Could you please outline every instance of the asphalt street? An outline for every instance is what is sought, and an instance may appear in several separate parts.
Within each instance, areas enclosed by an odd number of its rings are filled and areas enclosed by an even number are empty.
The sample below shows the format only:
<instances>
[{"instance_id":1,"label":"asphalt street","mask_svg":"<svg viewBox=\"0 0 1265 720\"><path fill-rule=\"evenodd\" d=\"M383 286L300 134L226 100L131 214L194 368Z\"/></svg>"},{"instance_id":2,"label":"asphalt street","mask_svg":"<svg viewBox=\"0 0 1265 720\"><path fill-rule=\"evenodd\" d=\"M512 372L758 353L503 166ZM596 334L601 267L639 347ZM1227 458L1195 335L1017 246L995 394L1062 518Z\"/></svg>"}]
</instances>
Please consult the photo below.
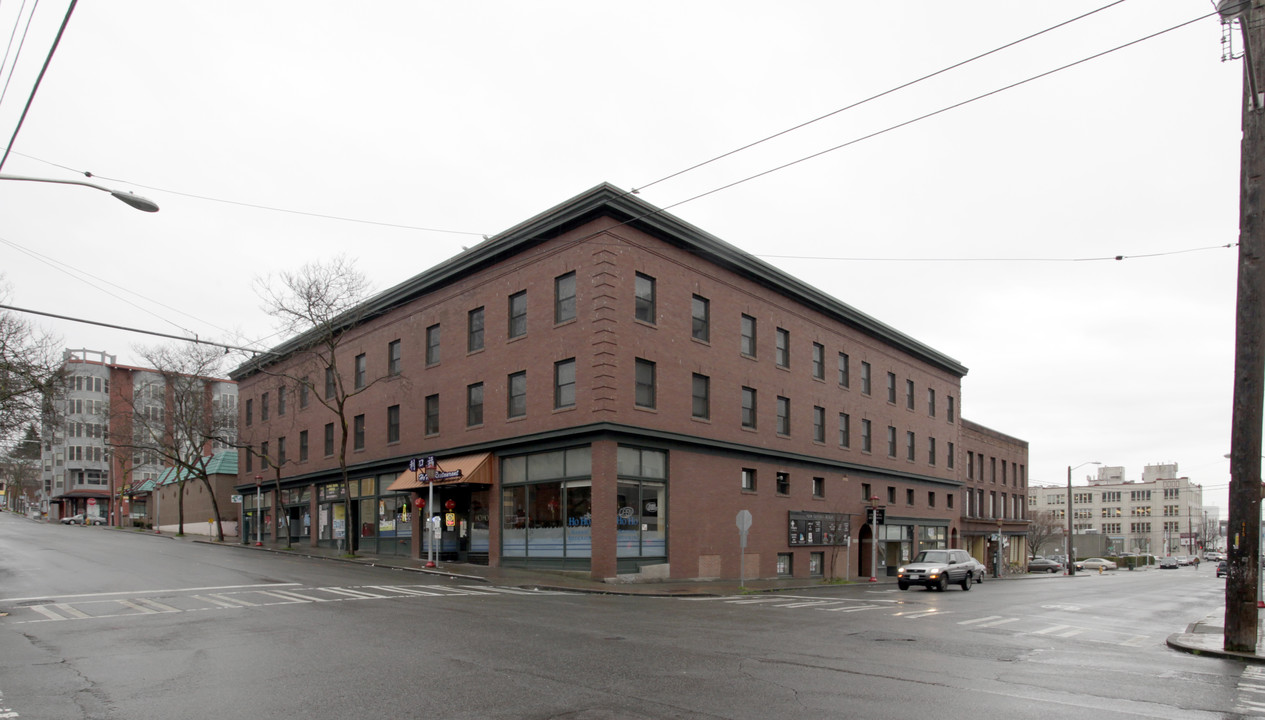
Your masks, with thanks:
<instances>
[{"instance_id":1,"label":"asphalt street","mask_svg":"<svg viewBox=\"0 0 1265 720\"><path fill-rule=\"evenodd\" d=\"M461 718L908 718L1265 718L1265 680L1251 664L1173 652L1164 639L1219 604L1224 586L1211 569L1030 577L939 592L870 584L716 596L654 597L531 590L420 573L183 542L106 529L37 524L0 512L0 717L128 719L387 716Z\"/></svg>"}]
</instances>

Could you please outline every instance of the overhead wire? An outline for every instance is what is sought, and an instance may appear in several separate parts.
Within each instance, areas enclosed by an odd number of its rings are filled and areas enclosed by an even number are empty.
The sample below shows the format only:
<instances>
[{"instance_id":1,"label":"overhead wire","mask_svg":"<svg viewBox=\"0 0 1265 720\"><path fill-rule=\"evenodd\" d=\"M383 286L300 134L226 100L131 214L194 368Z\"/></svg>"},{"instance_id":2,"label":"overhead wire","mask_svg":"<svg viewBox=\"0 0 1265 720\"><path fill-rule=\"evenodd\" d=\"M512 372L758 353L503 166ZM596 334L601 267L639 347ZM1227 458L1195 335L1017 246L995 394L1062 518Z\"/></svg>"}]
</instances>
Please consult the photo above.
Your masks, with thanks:
<instances>
[{"instance_id":1,"label":"overhead wire","mask_svg":"<svg viewBox=\"0 0 1265 720\"><path fill-rule=\"evenodd\" d=\"M6 49L4 57L0 62L0 73L8 66L8 73L3 87L0 91L0 107L3 107L3 102L20 58L31 23L39 4L39 0L36 0L27 19L17 51L14 55L12 64L9 63L9 55L19 26L26 6L26 0L23 0L15 20Z\"/></svg>"},{"instance_id":2,"label":"overhead wire","mask_svg":"<svg viewBox=\"0 0 1265 720\"><path fill-rule=\"evenodd\" d=\"M34 84L11 137L5 148L4 154L0 156L0 169L2 169L9 155L13 145L22 127L47 70L58 47L77 4L78 0L71 0L66 13Z\"/></svg>"}]
</instances>

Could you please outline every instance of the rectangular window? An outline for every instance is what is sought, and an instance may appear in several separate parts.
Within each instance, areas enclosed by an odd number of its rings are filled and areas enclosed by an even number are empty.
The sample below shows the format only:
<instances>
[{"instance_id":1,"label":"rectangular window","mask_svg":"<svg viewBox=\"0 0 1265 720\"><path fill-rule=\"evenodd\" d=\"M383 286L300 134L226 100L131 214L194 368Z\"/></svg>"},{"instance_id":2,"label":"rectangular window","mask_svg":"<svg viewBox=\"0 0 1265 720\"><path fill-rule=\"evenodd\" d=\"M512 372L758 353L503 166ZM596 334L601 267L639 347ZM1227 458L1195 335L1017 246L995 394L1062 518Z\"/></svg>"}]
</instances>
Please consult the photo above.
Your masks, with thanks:
<instances>
[{"instance_id":1,"label":"rectangular window","mask_svg":"<svg viewBox=\"0 0 1265 720\"><path fill-rule=\"evenodd\" d=\"M655 363L639 358L635 360L635 405L644 408L656 408L655 385Z\"/></svg>"},{"instance_id":2,"label":"rectangular window","mask_svg":"<svg viewBox=\"0 0 1265 720\"><path fill-rule=\"evenodd\" d=\"M398 442L400 438L400 405L394 405L387 408L387 443L393 443Z\"/></svg>"},{"instance_id":3,"label":"rectangular window","mask_svg":"<svg viewBox=\"0 0 1265 720\"><path fill-rule=\"evenodd\" d=\"M301 430L299 436L299 462L305 462L308 460L309 448L309 435L308 430Z\"/></svg>"},{"instance_id":4,"label":"rectangular window","mask_svg":"<svg viewBox=\"0 0 1265 720\"><path fill-rule=\"evenodd\" d=\"M521 371L509 375L507 381L507 416L511 418L526 416L526 371Z\"/></svg>"},{"instance_id":5,"label":"rectangular window","mask_svg":"<svg viewBox=\"0 0 1265 720\"><path fill-rule=\"evenodd\" d=\"M825 443L825 409L818 406L814 406L813 413L813 438L815 442Z\"/></svg>"},{"instance_id":6,"label":"rectangular window","mask_svg":"<svg viewBox=\"0 0 1265 720\"><path fill-rule=\"evenodd\" d=\"M776 400L776 431L779 435L790 436L790 399L779 395Z\"/></svg>"},{"instance_id":7,"label":"rectangular window","mask_svg":"<svg viewBox=\"0 0 1265 720\"><path fill-rule=\"evenodd\" d=\"M871 364L865 361L862 361L861 366L861 390L863 394L867 396L871 394Z\"/></svg>"},{"instance_id":8,"label":"rectangular window","mask_svg":"<svg viewBox=\"0 0 1265 720\"><path fill-rule=\"evenodd\" d=\"M916 456L916 440L915 433L911 431L907 431L907 460L914 461Z\"/></svg>"},{"instance_id":9,"label":"rectangular window","mask_svg":"<svg viewBox=\"0 0 1265 720\"><path fill-rule=\"evenodd\" d=\"M363 450L365 439L365 417L362 413L353 417L353 450Z\"/></svg>"},{"instance_id":10,"label":"rectangular window","mask_svg":"<svg viewBox=\"0 0 1265 720\"><path fill-rule=\"evenodd\" d=\"M778 472L776 475L776 493L779 495L789 495L790 491L789 478L789 474L784 472Z\"/></svg>"},{"instance_id":11,"label":"rectangular window","mask_svg":"<svg viewBox=\"0 0 1265 720\"><path fill-rule=\"evenodd\" d=\"M709 342L710 336L710 316L709 299L693 294L691 303L692 320L691 333L693 338L705 342Z\"/></svg>"},{"instance_id":12,"label":"rectangular window","mask_svg":"<svg viewBox=\"0 0 1265 720\"><path fill-rule=\"evenodd\" d=\"M655 325L657 316L656 311L655 288L656 282L654 278L637 272L635 278L635 319Z\"/></svg>"},{"instance_id":13,"label":"rectangular window","mask_svg":"<svg viewBox=\"0 0 1265 720\"><path fill-rule=\"evenodd\" d=\"M265 441L260 444L261 468L265 469L271 467L270 462L271 460L269 442Z\"/></svg>"},{"instance_id":14,"label":"rectangular window","mask_svg":"<svg viewBox=\"0 0 1265 720\"><path fill-rule=\"evenodd\" d=\"M912 489L906 489L906 504L909 506L913 506L915 502L915 491Z\"/></svg>"},{"instance_id":15,"label":"rectangular window","mask_svg":"<svg viewBox=\"0 0 1265 720\"><path fill-rule=\"evenodd\" d=\"M741 490L753 492L756 490L756 471L753 469L744 468L741 472Z\"/></svg>"},{"instance_id":16,"label":"rectangular window","mask_svg":"<svg viewBox=\"0 0 1265 720\"><path fill-rule=\"evenodd\" d=\"M955 418L955 398L952 396L947 396L946 401L947 405L946 412L947 420L950 422L954 422Z\"/></svg>"},{"instance_id":17,"label":"rectangular window","mask_svg":"<svg viewBox=\"0 0 1265 720\"><path fill-rule=\"evenodd\" d=\"M692 377L692 417L699 419L710 419L710 380L708 376L695 373Z\"/></svg>"},{"instance_id":18,"label":"rectangular window","mask_svg":"<svg viewBox=\"0 0 1265 720\"><path fill-rule=\"evenodd\" d=\"M843 448L850 448L850 416L846 413L839 413L838 423L839 441L839 446Z\"/></svg>"},{"instance_id":19,"label":"rectangular window","mask_svg":"<svg viewBox=\"0 0 1265 720\"><path fill-rule=\"evenodd\" d=\"M756 429L756 404L757 398L755 389L747 387L742 387L742 399L741 422L743 428Z\"/></svg>"},{"instance_id":20,"label":"rectangular window","mask_svg":"<svg viewBox=\"0 0 1265 720\"><path fill-rule=\"evenodd\" d=\"M279 436L277 442L277 462L279 466L284 465L287 461L286 453L287 449L286 444L286 436Z\"/></svg>"},{"instance_id":21,"label":"rectangular window","mask_svg":"<svg viewBox=\"0 0 1265 720\"><path fill-rule=\"evenodd\" d=\"M840 352L838 355L838 384L842 387L848 388L850 384L850 357L845 353Z\"/></svg>"},{"instance_id":22,"label":"rectangular window","mask_svg":"<svg viewBox=\"0 0 1265 720\"><path fill-rule=\"evenodd\" d=\"M936 464L936 439L933 437L928 437L928 462L931 466Z\"/></svg>"},{"instance_id":23,"label":"rectangular window","mask_svg":"<svg viewBox=\"0 0 1265 720\"><path fill-rule=\"evenodd\" d=\"M284 416L286 412L286 388L282 386L277 389L277 412L278 416Z\"/></svg>"},{"instance_id":24,"label":"rectangular window","mask_svg":"<svg viewBox=\"0 0 1265 720\"><path fill-rule=\"evenodd\" d=\"M468 312L467 348L468 352L475 352L484 349L484 307L479 307Z\"/></svg>"},{"instance_id":25,"label":"rectangular window","mask_svg":"<svg viewBox=\"0 0 1265 720\"><path fill-rule=\"evenodd\" d=\"M950 469L954 468L955 462L954 458L955 450L954 443L948 441L946 451L946 466Z\"/></svg>"},{"instance_id":26,"label":"rectangular window","mask_svg":"<svg viewBox=\"0 0 1265 720\"><path fill-rule=\"evenodd\" d=\"M439 394L433 394L425 397L425 435L432 435L438 434L440 430L439 401Z\"/></svg>"},{"instance_id":27,"label":"rectangular window","mask_svg":"<svg viewBox=\"0 0 1265 720\"><path fill-rule=\"evenodd\" d=\"M304 409L308 407L310 398L310 380L308 376L304 376L301 380L299 387L299 405L300 409Z\"/></svg>"},{"instance_id":28,"label":"rectangular window","mask_svg":"<svg viewBox=\"0 0 1265 720\"><path fill-rule=\"evenodd\" d=\"M476 383L467 386L467 426L471 427L483 424L483 383Z\"/></svg>"},{"instance_id":29,"label":"rectangular window","mask_svg":"<svg viewBox=\"0 0 1265 720\"><path fill-rule=\"evenodd\" d=\"M930 417L935 417L936 413L936 397L934 389L928 388L927 395L928 413Z\"/></svg>"},{"instance_id":30,"label":"rectangular window","mask_svg":"<svg viewBox=\"0 0 1265 720\"><path fill-rule=\"evenodd\" d=\"M908 410L913 410L915 407L915 385L913 380L906 380L907 401L906 404Z\"/></svg>"},{"instance_id":31,"label":"rectangular window","mask_svg":"<svg viewBox=\"0 0 1265 720\"><path fill-rule=\"evenodd\" d=\"M928 491L928 508L936 508L936 495L934 491Z\"/></svg>"},{"instance_id":32,"label":"rectangular window","mask_svg":"<svg viewBox=\"0 0 1265 720\"><path fill-rule=\"evenodd\" d=\"M886 386L887 390L887 401L894 404L896 401L896 375L889 371L886 376L887 380Z\"/></svg>"},{"instance_id":33,"label":"rectangular window","mask_svg":"<svg viewBox=\"0 0 1265 720\"><path fill-rule=\"evenodd\" d=\"M871 451L872 447L872 424L870 420L866 419L862 419L862 451L867 453Z\"/></svg>"},{"instance_id":34,"label":"rectangular window","mask_svg":"<svg viewBox=\"0 0 1265 720\"><path fill-rule=\"evenodd\" d=\"M756 318L743 314L741 317L741 329L740 354L755 358L757 355L757 329Z\"/></svg>"},{"instance_id":35,"label":"rectangular window","mask_svg":"<svg viewBox=\"0 0 1265 720\"><path fill-rule=\"evenodd\" d=\"M248 427L252 425L253 419L253 399L247 398L245 405L245 425Z\"/></svg>"},{"instance_id":36,"label":"rectangular window","mask_svg":"<svg viewBox=\"0 0 1265 720\"><path fill-rule=\"evenodd\" d=\"M364 388L366 383L367 362L365 353L355 356L354 387L358 390Z\"/></svg>"},{"instance_id":37,"label":"rectangular window","mask_svg":"<svg viewBox=\"0 0 1265 720\"><path fill-rule=\"evenodd\" d=\"M576 369L575 358L567 360L556 362L554 366L554 408L557 409L576 406Z\"/></svg>"},{"instance_id":38,"label":"rectangular window","mask_svg":"<svg viewBox=\"0 0 1265 720\"><path fill-rule=\"evenodd\" d=\"M789 331L778 327L775 331L775 364L780 367L789 368L790 358L789 360L790 344Z\"/></svg>"},{"instance_id":39,"label":"rectangular window","mask_svg":"<svg viewBox=\"0 0 1265 720\"><path fill-rule=\"evenodd\" d=\"M324 455L331 458L334 454L334 423L327 423L324 427Z\"/></svg>"},{"instance_id":40,"label":"rectangular window","mask_svg":"<svg viewBox=\"0 0 1265 720\"><path fill-rule=\"evenodd\" d=\"M954 509L954 495L950 493L946 493L946 508L950 510Z\"/></svg>"},{"instance_id":41,"label":"rectangular window","mask_svg":"<svg viewBox=\"0 0 1265 720\"><path fill-rule=\"evenodd\" d=\"M812 496L815 498L824 498L824 478L818 477L814 477L812 480Z\"/></svg>"},{"instance_id":42,"label":"rectangular window","mask_svg":"<svg viewBox=\"0 0 1265 720\"><path fill-rule=\"evenodd\" d=\"M436 364L440 362L440 351L441 327L438 323L426 328L426 362L427 366Z\"/></svg>"},{"instance_id":43,"label":"rectangular window","mask_svg":"<svg viewBox=\"0 0 1265 720\"><path fill-rule=\"evenodd\" d=\"M267 421L269 418L269 392L263 392L260 398L260 417L261 421Z\"/></svg>"},{"instance_id":44,"label":"rectangular window","mask_svg":"<svg viewBox=\"0 0 1265 720\"><path fill-rule=\"evenodd\" d=\"M401 372L401 341L397 339L388 344L388 363L387 374L390 376L398 376Z\"/></svg>"},{"instance_id":45,"label":"rectangular window","mask_svg":"<svg viewBox=\"0 0 1265 720\"><path fill-rule=\"evenodd\" d=\"M893 486L888 486L887 491L888 501L887 499L888 504L895 504L896 500L896 488Z\"/></svg>"},{"instance_id":46,"label":"rectangular window","mask_svg":"<svg viewBox=\"0 0 1265 720\"><path fill-rule=\"evenodd\" d=\"M887 432L888 457L896 458L897 452L896 427L892 426L888 426Z\"/></svg>"},{"instance_id":47,"label":"rectangular window","mask_svg":"<svg viewBox=\"0 0 1265 720\"><path fill-rule=\"evenodd\" d=\"M525 290L514 294L509 297L508 320L508 337L512 339L525 335L527 331L527 294Z\"/></svg>"},{"instance_id":48,"label":"rectangular window","mask_svg":"<svg viewBox=\"0 0 1265 720\"><path fill-rule=\"evenodd\" d=\"M566 322L576 318L576 272L570 272L555 278L555 324Z\"/></svg>"},{"instance_id":49,"label":"rectangular window","mask_svg":"<svg viewBox=\"0 0 1265 720\"><path fill-rule=\"evenodd\" d=\"M813 343L811 361L813 378L820 380L824 380L824 346L817 343Z\"/></svg>"}]
</instances>

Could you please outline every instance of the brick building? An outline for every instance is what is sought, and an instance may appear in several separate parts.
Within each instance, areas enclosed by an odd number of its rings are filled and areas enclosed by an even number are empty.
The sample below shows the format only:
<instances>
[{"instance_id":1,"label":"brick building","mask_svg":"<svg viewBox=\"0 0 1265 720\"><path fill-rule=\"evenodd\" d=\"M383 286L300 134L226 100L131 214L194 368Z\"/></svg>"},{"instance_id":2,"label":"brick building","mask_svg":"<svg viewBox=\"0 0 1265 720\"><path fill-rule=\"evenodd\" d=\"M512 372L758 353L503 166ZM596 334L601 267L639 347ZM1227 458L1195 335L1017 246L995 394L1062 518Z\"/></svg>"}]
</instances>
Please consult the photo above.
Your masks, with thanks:
<instances>
[{"instance_id":1,"label":"brick building","mask_svg":"<svg viewBox=\"0 0 1265 720\"><path fill-rule=\"evenodd\" d=\"M362 552L423 554L422 515L439 515L442 535L436 546L445 559L577 569L602 579L630 573L673 578L738 577L740 564L737 513L751 512L744 569L748 576L863 576L891 571L920 548L957 546L962 540L964 429L959 415L964 365L702 231L606 184L602 184L366 301L343 331L338 365L369 388L351 400L351 486L343 487L334 453L336 417L308 395L324 391L322 371L301 353L310 337L294 338L230 374L240 384L240 442L266 455L284 454L279 492L260 492L262 508L253 508L254 482L240 483L248 523L257 515L268 533L315 545L353 543ZM873 531L864 514L872 502L886 509L870 567ZM253 452L240 454L241 478L264 477ZM410 458L435 458L424 482L406 468ZM1026 446L1016 440L1003 462L1026 466ZM423 514L413 510L433 489L436 498Z\"/></svg>"}]
</instances>

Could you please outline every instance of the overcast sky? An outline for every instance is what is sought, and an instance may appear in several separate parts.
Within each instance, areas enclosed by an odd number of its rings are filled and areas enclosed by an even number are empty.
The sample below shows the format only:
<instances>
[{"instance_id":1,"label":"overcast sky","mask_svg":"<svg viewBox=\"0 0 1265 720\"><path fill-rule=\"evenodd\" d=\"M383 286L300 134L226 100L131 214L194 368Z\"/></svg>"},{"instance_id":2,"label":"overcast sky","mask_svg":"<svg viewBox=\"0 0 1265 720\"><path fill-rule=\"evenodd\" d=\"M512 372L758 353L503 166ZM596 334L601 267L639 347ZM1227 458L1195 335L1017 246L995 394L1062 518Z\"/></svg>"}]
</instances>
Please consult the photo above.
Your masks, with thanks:
<instances>
[{"instance_id":1,"label":"overcast sky","mask_svg":"<svg viewBox=\"0 0 1265 720\"><path fill-rule=\"evenodd\" d=\"M1065 483L1068 466L1099 460L1141 480L1143 465L1169 461L1205 489L1205 503L1226 507L1232 383L1242 60L1222 61L1222 26L1215 16L911 124L865 137L1212 13L1208 0L1013 2L480 2L476 3L300 1L203 3L115 0L78 4L2 173L73 179L90 170L104 184L151 198L163 209L147 215L88 188L0 181L0 269L11 286L9 305L156 331L266 348L279 340L252 287L254 278L346 252L381 290L601 182L643 190L640 196L964 363L962 416L1030 442L1030 483ZM27 19L13 2L0 6L0 31L18 30L1 73L0 146L7 145L69 0L43 0L12 68ZM661 183L673 173L1110 4L1088 18ZM103 350L136 363L135 348L157 338L40 317L70 347ZM691 198L838 146L825 154L696 199Z\"/></svg>"}]
</instances>

